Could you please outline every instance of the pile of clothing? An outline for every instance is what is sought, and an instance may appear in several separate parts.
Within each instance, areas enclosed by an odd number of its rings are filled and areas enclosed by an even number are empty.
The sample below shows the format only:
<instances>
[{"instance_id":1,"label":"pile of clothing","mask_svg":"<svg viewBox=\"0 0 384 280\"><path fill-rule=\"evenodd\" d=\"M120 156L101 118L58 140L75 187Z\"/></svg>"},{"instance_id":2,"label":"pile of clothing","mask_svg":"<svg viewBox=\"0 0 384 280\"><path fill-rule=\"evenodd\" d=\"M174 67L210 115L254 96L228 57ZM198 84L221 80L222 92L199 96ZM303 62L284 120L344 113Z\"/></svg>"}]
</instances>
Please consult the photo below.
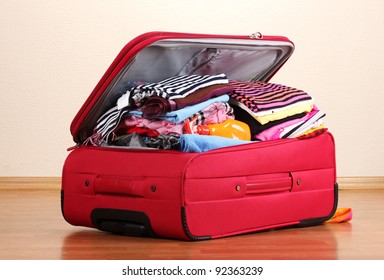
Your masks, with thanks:
<instances>
[{"instance_id":1,"label":"pile of clothing","mask_svg":"<svg viewBox=\"0 0 384 280\"><path fill-rule=\"evenodd\" d=\"M217 148L248 143L252 141L263 141L284 138L301 137L322 129L322 119L325 115L313 104L313 100L307 93L290 87L263 82L248 82L232 81L227 78L225 74L215 75L188 75L172 77L156 83L134 82L129 82L125 92L117 101L115 106L106 111L98 120L93 135L86 140L85 144L99 146L107 145L179 150L185 152L202 152ZM249 126L252 137L249 141L210 135L203 135L197 134L190 128L205 125L220 124L227 120L234 119L244 122Z\"/></svg>"},{"instance_id":2,"label":"pile of clothing","mask_svg":"<svg viewBox=\"0 0 384 280\"><path fill-rule=\"evenodd\" d=\"M324 113L317 108L313 101L312 97L305 92L301 90L283 85L269 83L256 81L257 82L246 82L230 81L234 91L230 94L231 100L231 104L236 110L236 116L249 124L253 136L253 140L260 141L273 140L287 138L306 137L326 131L323 124Z\"/></svg>"}]
</instances>

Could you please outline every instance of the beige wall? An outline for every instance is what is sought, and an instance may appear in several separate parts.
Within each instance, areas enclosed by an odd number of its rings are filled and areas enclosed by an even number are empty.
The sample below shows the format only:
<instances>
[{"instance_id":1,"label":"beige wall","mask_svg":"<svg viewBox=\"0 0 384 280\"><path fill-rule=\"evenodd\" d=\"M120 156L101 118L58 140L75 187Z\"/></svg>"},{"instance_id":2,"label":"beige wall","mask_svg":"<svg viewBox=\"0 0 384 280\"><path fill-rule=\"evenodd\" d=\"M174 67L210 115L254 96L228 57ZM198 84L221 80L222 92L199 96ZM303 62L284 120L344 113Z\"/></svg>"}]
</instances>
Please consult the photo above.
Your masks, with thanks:
<instances>
[{"instance_id":1,"label":"beige wall","mask_svg":"<svg viewBox=\"0 0 384 280\"><path fill-rule=\"evenodd\" d=\"M60 176L62 165L67 155L66 148L73 144L69 129L70 122L104 72L125 43L137 35L149 31L157 30L227 34L249 34L256 31L272 35L285 35L295 42L296 50L290 60L271 81L298 87L310 93L319 107L327 113L326 123L335 136L337 143L338 176L384 176L383 114L384 96L383 88L384 76L384 0L341 0L305 1L269 0L229 1L203 0L183 1L179 0L165 1L144 0L138 1L99 0L67 1L39 0L32 1L10 0L0 0L1 15L0 20L0 125L1 129L0 146L0 176Z\"/></svg>"}]
</instances>

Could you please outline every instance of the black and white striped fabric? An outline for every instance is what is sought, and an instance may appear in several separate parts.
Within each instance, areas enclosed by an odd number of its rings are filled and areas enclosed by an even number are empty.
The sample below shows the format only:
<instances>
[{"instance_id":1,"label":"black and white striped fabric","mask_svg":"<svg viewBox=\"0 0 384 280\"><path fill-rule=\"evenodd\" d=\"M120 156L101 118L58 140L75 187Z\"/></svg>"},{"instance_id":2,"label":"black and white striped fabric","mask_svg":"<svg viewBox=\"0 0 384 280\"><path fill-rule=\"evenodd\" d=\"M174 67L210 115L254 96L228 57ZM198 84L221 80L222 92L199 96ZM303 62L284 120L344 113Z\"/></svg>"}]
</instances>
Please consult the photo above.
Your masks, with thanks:
<instances>
[{"instance_id":1,"label":"black and white striped fabric","mask_svg":"<svg viewBox=\"0 0 384 280\"><path fill-rule=\"evenodd\" d=\"M168 99L177 99L185 97L199 89L213 85L222 84L228 84L229 82L227 78L224 74L214 75L215 76L207 75L203 76L193 75L178 76L169 78L160 82L146 85L140 85L133 89L133 92L131 93L132 97L135 101L139 101L141 98L140 94L143 92L151 95L156 95L163 98ZM140 95L137 99L136 95Z\"/></svg>"},{"instance_id":2,"label":"black and white striped fabric","mask_svg":"<svg viewBox=\"0 0 384 280\"><path fill-rule=\"evenodd\" d=\"M169 78L156 83L143 84L133 87L117 100L117 105L107 111L99 118L95 129L97 135L92 135L93 140L92 143L97 145L107 142L111 134L119 124L122 118L133 106L138 107L149 97L156 96L164 98L168 100L183 98L196 91L205 87L221 84L228 84L229 81L225 74L220 74L216 75L203 75L205 76L192 75L178 76ZM93 143L97 139L97 143Z\"/></svg>"},{"instance_id":3,"label":"black and white striped fabric","mask_svg":"<svg viewBox=\"0 0 384 280\"><path fill-rule=\"evenodd\" d=\"M149 97L156 96L169 100L183 98L196 91L205 87L221 84L228 84L229 81L225 74L219 74L215 75L206 75L202 76L196 75L189 75L177 76L166 79L159 82L139 85L132 88L118 100L118 106L121 110L123 107L135 105L140 106L140 103L144 101Z\"/></svg>"},{"instance_id":4,"label":"black and white striped fabric","mask_svg":"<svg viewBox=\"0 0 384 280\"><path fill-rule=\"evenodd\" d=\"M96 126L96 132L97 136L94 136L94 140L95 138L98 143L94 144L99 145L106 142L107 139L109 139L110 135L120 122L122 118L129 110L128 108L123 108L125 109L120 110L115 106L109 110L99 118L99 119Z\"/></svg>"}]
</instances>

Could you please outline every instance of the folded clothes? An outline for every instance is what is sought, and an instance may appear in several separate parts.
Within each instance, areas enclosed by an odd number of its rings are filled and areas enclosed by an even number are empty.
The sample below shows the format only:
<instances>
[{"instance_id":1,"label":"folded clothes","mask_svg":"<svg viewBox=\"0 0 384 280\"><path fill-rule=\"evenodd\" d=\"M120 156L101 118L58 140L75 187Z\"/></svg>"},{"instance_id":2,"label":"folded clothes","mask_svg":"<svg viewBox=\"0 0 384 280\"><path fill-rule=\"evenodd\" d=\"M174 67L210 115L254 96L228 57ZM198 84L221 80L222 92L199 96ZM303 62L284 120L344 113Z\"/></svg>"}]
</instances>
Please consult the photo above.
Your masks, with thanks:
<instances>
[{"instance_id":1,"label":"folded clothes","mask_svg":"<svg viewBox=\"0 0 384 280\"><path fill-rule=\"evenodd\" d=\"M163 134L168 134L172 135L179 136L183 133L183 127L184 127L182 123L178 124L165 120L148 119L135 116L131 115L122 121L120 127L117 129L116 134L124 134L124 132L128 131L134 127L139 128L145 128L153 132L158 135ZM153 135L148 135L151 136Z\"/></svg>"},{"instance_id":2,"label":"folded clothes","mask_svg":"<svg viewBox=\"0 0 384 280\"><path fill-rule=\"evenodd\" d=\"M156 96L148 98L141 107L140 109L143 113L143 116L147 118L152 118L157 116L162 115L168 112L179 110L186 107L205 101L211 98L231 93L233 87L225 85L213 85L206 87L202 88L194 92L183 98L173 99L173 100L160 97Z\"/></svg>"},{"instance_id":3,"label":"folded clothes","mask_svg":"<svg viewBox=\"0 0 384 280\"><path fill-rule=\"evenodd\" d=\"M264 128L259 126L270 125L273 121L274 123L284 121L289 118L295 118L301 114L305 114L311 111L314 106L312 102L306 101L296 103L280 109L275 111L264 111L261 113L255 113L248 107L243 103L230 97L229 103L236 108L237 115L239 113L241 118L246 118L254 126L259 127L262 131ZM255 128L254 131L259 130ZM249 116L252 118L251 120Z\"/></svg>"},{"instance_id":4,"label":"folded clothes","mask_svg":"<svg viewBox=\"0 0 384 280\"><path fill-rule=\"evenodd\" d=\"M189 126L216 124L221 123L228 119L234 119L233 109L228 103L220 102L215 102L197 113L186 119L184 123L188 123Z\"/></svg>"},{"instance_id":5,"label":"folded clothes","mask_svg":"<svg viewBox=\"0 0 384 280\"><path fill-rule=\"evenodd\" d=\"M118 83L113 87L113 91L110 93L114 96L121 96L132 89L133 88L137 86L147 84L146 82L134 81L129 81L129 80L124 82Z\"/></svg>"},{"instance_id":6,"label":"folded clothes","mask_svg":"<svg viewBox=\"0 0 384 280\"><path fill-rule=\"evenodd\" d=\"M244 144L251 143L251 141L245 141L234 139L217 136L204 135L194 134L183 134L180 138L180 150L183 152L204 152L212 150L218 148L231 146Z\"/></svg>"},{"instance_id":7,"label":"folded clothes","mask_svg":"<svg viewBox=\"0 0 384 280\"><path fill-rule=\"evenodd\" d=\"M273 113L261 116L258 116L254 115L255 119L261 124L263 125L271 121L273 121L281 119L301 113L305 112L309 112L313 109L313 104L310 102L304 102L296 104L296 105L286 109L277 111Z\"/></svg>"},{"instance_id":8,"label":"folded clothes","mask_svg":"<svg viewBox=\"0 0 384 280\"><path fill-rule=\"evenodd\" d=\"M301 134L308 130L313 128L319 125L317 122L326 115L321 111L315 106L314 106L311 112L307 114L300 118L294 119L279 123L278 124L267 129L253 136L257 139L261 141L272 140L284 138L292 138Z\"/></svg>"},{"instance_id":9,"label":"folded clothes","mask_svg":"<svg viewBox=\"0 0 384 280\"><path fill-rule=\"evenodd\" d=\"M131 133L133 134L125 135L119 137L110 143L112 144L110 145L122 146L126 147L139 148L147 147L144 141L141 136L136 133Z\"/></svg>"},{"instance_id":10,"label":"folded clothes","mask_svg":"<svg viewBox=\"0 0 384 280\"><path fill-rule=\"evenodd\" d=\"M128 106L134 106L139 107L150 97L155 96L164 98L168 100L173 99L183 98L198 90L209 86L221 84L226 84L230 83L225 74L218 74L216 75L206 75L202 76L196 75L190 75L176 76L158 82L139 85L131 89L118 99L117 104L119 110Z\"/></svg>"},{"instance_id":11,"label":"folded clothes","mask_svg":"<svg viewBox=\"0 0 384 280\"><path fill-rule=\"evenodd\" d=\"M232 85L234 90L230 95L230 97L239 101L248 107L251 111L255 113L272 110L277 110L280 108L286 108L290 105L305 101L312 101L312 98L305 92L301 90L283 85L264 82L257 81L253 82L230 81L230 85Z\"/></svg>"},{"instance_id":12,"label":"folded clothes","mask_svg":"<svg viewBox=\"0 0 384 280\"><path fill-rule=\"evenodd\" d=\"M327 129L329 128L324 128L323 124L322 126L319 127L305 132L297 137L299 139L306 139L315 137L320 135L329 130Z\"/></svg>"},{"instance_id":13,"label":"folded clothes","mask_svg":"<svg viewBox=\"0 0 384 280\"><path fill-rule=\"evenodd\" d=\"M323 122L324 113L318 110L311 97L304 91L283 85L257 81L248 82L238 81L229 81L225 74L215 75L187 75L171 77L162 81L153 83L141 82L129 82L120 86L117 92L126 91L117 101L115 106L109 109L98 119L92 135L84 141L84 144L101 145L109 144L120 136L135 133L139 135L155 138L162 135L169 135L179 137L185 151L204 151L233 144L233 139L217 138L212 136L189 135L189 130L199 125L220 124L229 119L234 119L246 123L250 129L253 141L264 141L284 138L305 137L315 135L324 129ZM152 139L155 144L160 141L156 141Z\"/></svg>"},{"instance_id":14,"label":"folded clothes","mask_svg":"<svg viewBox=\"0 0 384 280\"><path fill-rule=\"evenodd\" d=\"M144 135L152 137L157 137L155 136L161 135L157 132L147 128L134 126L135 127L129 127L125 130L125 134L130 134L135 133L139 135Z\"/></svg>"},{"instance_id":15,"label":"folded clothes","mask_svg":"<svg viewBox=\"0 0 384 280\"><path fill-rule=\"evenodd\" d=\"M134 107L138 108L149 97L156 96L168 99L174 99L183 98L200 89L213 85L228 84L228 80L225 74L218 74L216 75L206 75L202 76L194 75L188 75L172 77L155 83L141 83L131 88L117 100L116 106L113 107L106 111L97 121L94 134L87 141L93 144L98 145L105 143L111 140L111 133L116 129L124 115Z\"/></svg>"},{"instance_id":16,"label":"folded clothes","mask_svg":"<svg viewBox=\"0 0 384 280\"><path fill-rule=\"evenodd\" d=\"M295 138L299 136L314 130L324 127L324 120L322 119L325 115L319 116L319 115L318 113L315 117L310 119L298 125L293 125L289 127L284 131L282 137L280 138ZM315 120L316 119L318 115L319 117L319 118Z\"/></svg>"},{"instance_id":17,"label":"folded clothes","mask_svg":"<svg viewBox=\"0 0 384 280\"><path fill-rule=\"evenodd\" d=\"M166 113L166 114L159 116L155 117L161 120L165 120L176 123L180 123L212 104L218 102L228 102L230 96L226 95L221 96L209 99L205 101L194 105L188 106L182 109ZM130 111L129 114L132 115L142 117L144 113L138 110L133 110L135 111Z\"/></svg>"},{"instance_id":18,"label":"folded clothes","mask_svg":"<svg viewBox=\"0 0 384 280\"><path fill-rule=\"evenodd\" d=\"M149 147L158 149L169 150L178 150L179 148L179 138L172 135L159 135L159 136L152 138L145 139L146 145Z\"/></svg>"},{"instance_id":19,"label":"folded clothes","mask_svg":"<svg viewBox=\"0 0 384 280\"><path fill-rule=\"evenodd\" d=\"M269 122L263 125L260 124L254 117L253 113L241 103L233 99L229 99L229 105L233 108L233 112L235 119L243 122L248 124L251 132L252 136L256 135L270 128L291 120L303 118L307 113L303 112L303 113L296 114L285 118Z\"/></svg>"}]
</instances>

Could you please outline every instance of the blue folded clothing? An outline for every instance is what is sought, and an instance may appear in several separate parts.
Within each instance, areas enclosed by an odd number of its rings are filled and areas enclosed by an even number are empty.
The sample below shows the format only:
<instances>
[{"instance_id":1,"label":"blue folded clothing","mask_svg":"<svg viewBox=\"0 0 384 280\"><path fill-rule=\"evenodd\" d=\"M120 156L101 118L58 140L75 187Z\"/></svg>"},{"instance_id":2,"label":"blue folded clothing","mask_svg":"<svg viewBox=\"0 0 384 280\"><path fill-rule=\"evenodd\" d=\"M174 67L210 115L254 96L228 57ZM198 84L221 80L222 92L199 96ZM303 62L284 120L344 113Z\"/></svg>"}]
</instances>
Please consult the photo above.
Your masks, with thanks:
<instances>
[{"instance_id":1,"label":"blue folded clothing","mask_svg":"<svg viewBox=\"0 0 384 280\"><path fill-rule=\"evenodd\" d=\"M180 150L183 152L204 152L209 151L213 149L230 146L244 144L251 143L251 141L246 141L229 138L217 136L204 135L194 134L183 134L180 138Z\"/></svg>"},{"instance_id":2,"label":"blue folded clothing","mask_svg":"<svg viewBox=\"0 0 384 280\"><path fill-rule=\"evenodd\" d=\"M209 100L199 103L194 105L188 106L182 109L166 113L166 114L160 116L156 116L156 119L166 120L175 123L180 123L190 117L202 110L208 106L216 102L228 102L229 100L229 96L227 95L223 95L218 97L209 99ZM136 111L130 111L129 114L135 116L142 117L143 113L140 111L134 110Z\"/></svg>"}]
</instances>

